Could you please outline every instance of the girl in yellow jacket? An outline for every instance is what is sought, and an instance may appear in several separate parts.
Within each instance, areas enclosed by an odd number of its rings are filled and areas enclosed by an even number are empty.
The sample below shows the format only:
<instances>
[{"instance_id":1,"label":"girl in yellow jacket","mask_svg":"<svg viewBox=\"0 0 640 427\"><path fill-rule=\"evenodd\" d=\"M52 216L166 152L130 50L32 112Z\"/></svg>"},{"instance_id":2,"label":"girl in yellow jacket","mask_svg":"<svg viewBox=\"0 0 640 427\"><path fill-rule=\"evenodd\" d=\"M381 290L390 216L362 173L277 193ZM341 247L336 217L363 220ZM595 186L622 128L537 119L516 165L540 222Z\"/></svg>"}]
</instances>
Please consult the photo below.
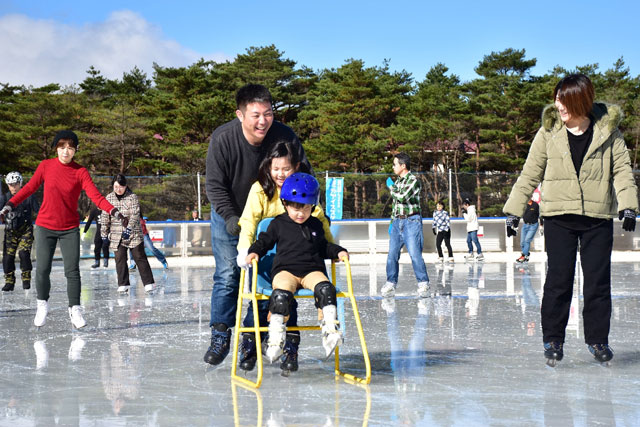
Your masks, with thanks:
<instances>
[{"instance_id":1,"label":"girl in yellow jacket","mask_svg":"<svg viewBox=\"0 0 640 427\"><path fill-rule=\"evenodd\" d=\"M301 164L297 154L288 141L281 141L274 144L259 166L258 179L250 189L244 209L239 221L241 230L239 236L237 264L242 268L248 267L245 261L250 246L256 239L256 232L259 222L263 219L277 216L285 212L280 196L281 187L288 176L299 170ZM299 368L297 360L300 336L298 331L287 332L280 368L287 371L295 371ZM249 372L254 368L257 357L253 333L244 333L240 350L240 368ZM321 207L317 205L311 215L316 217L322 222L325 236L330 243L334 243L330 228L330 224ZM267 301L259 301L259 316L261 324L266 324L266 319L268 312ZM287 326L297 326L297 305L294 299ZM253 326L252 305L249 305L248 311L244 321L244 326Z\"/></svg>"}]
</instances>

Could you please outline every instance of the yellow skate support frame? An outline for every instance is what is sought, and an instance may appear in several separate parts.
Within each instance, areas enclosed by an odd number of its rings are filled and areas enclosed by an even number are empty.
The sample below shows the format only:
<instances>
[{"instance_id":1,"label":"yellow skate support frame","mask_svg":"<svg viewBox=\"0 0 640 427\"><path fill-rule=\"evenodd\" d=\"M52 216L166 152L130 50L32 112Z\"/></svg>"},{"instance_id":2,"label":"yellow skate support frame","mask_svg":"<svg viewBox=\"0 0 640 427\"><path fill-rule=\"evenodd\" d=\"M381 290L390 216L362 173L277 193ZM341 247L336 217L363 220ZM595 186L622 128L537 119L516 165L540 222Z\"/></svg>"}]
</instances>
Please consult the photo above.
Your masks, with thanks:
<instances>
[{"instance_id":1,"label":"yellow skate support frame","mask_svg":"<svg viewBox=\"0 0 640 427\"><path fill-rule=\"evenodd\" d=\"M269 327L259 327L258 310L258 300L269 300L269 295L257 291L258 285L258 264L254 259L252 266L251 290L244 289L246 270L242 269L240 280L241 287L239 291L236 318L231 377L238 382L257 388L261 386L263 375L263 359L261 350L262 346L260 332L267 332ZM351 270L349 259L345 257L341 259L345 264L346 269L347 291L341 291L337 288L337 298L345 298L350 301L358 333L365 365L365 377L359 377L340 370L339 347L335 348L335 366L334 370L336 377L342 377L355 383L364 384L369 384L371 379L371 366L361 321L353 289ZM237 375L238 351L240 337L243 332L254 333L257 352L257 376L256 381ZM253 305L254 327L241 327L242 311L246 299ZM287 331L318 330L322 328L317 325L306 326L287 327ZM332 283L336 286L336 263L332 261L331 269ZM314 298L312 293L303 294L299 291L294 294L294 298Z\"/></svg>"}]
</instances>

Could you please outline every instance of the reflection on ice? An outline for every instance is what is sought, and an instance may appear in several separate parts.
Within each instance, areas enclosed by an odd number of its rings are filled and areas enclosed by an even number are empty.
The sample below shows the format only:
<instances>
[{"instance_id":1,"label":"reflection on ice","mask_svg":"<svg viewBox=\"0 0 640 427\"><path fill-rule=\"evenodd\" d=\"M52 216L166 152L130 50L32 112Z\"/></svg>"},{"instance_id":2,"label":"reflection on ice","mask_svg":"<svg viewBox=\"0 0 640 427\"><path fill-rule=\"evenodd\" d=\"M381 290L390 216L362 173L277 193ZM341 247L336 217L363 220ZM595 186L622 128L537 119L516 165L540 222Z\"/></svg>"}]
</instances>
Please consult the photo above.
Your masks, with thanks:
<instances>
[{"instance_id":1,"label":"reflection on ice","mask_svg":"<svg viewBox=\"0 0 640 427\"><path fill-rule=\"evenodd\" d=\"M415 298L415 278L410 264L402 264L396 299L380 299L378 286L384 282L384 263L354 265L353 276L373 370L371 385L364 387L334 379L332 363L323 362L318 331L303 332L300 348L299 371L282 378L278 365L265 365L265 379L259 392L231 382L229 360L212 369L200 361L209 341L208 323L212 268L179 267L174 261L170 270L155 270L157 289L148 296L134 273L129 295L115 293L115 269L90 270L89 264L82 266L82 301L88 326L81 331L72 330L68 318L62 266L55 264L52 274L51 310L44 328L34 328L35 292L23 290L0 294L0 403L6 409L0 413L0 425L108 424L245 425L399 425L575 424L634 425L640 416L640 352L636 349L640 333L638 327L640 263L613 263L613 310L611 344L616 354L609 369L596 364L583 343L580 309L581 276L577 276L564 359L554 371L544 366L539 318L545 270L545 263L460 263L453 265L427 265L431 279L431 299ZM341 357L345 369L364 372L357 333L347 311L347 327ZM300 311L303 322L312 323L315 313L310 300Z\"/></svg>"}]
</instances>

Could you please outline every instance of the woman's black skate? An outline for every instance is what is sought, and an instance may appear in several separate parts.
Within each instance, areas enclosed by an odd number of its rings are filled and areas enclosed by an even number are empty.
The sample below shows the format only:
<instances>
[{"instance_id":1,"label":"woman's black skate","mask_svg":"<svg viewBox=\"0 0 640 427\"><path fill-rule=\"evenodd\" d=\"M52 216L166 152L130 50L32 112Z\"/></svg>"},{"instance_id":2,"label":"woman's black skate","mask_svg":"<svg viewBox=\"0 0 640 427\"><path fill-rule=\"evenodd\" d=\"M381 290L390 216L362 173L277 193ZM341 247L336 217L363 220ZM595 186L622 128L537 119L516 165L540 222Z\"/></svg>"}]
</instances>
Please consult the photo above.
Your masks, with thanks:
<instances>
[{"instance_id":1,"label":"woman's black skate","mask_svg":"<svg viewBox=\"0 0 640 427\"><path fill-rule=\"evenodd\" d=\"M588 344L588 349L593 355L596 360L604 364L608 364L608 363L613 357L613 352L611 348L610 348L608 344Z\"/></svg>"},{"instance_id":2,"label":"woman's black skate","mask_svg":"<svg viewBox=\"0 0 640 427\"><path fill-rule=\"evenodd\" d=\"M563 356L563 343L557 342L550 342L544 343L544 354L547 359L547 365L551 367L555 367L557 362L562 360Z\"/></svg>"}]
</instances>

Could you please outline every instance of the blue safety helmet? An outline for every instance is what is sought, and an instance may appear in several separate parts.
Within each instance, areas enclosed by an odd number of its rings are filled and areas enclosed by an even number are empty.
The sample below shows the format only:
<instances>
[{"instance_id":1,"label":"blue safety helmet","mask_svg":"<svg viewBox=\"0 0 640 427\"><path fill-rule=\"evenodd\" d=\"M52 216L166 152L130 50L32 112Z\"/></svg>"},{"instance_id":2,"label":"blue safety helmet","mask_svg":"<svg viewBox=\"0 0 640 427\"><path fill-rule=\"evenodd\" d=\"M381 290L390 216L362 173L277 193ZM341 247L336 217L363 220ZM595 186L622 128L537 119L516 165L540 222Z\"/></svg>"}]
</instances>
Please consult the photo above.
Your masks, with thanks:
<instances>
[{"instance_id":1,"label":"blue safety helmet","mask_svg":"<svg viewBox=\"0 0 640 427\"><path fill-rule=\"evenodd\" d=\"M319 182L311 175L306 173L298 172L287 177L281 189L281 198L283 201L294 202L305 204L315 205L318 203L319 189Z\"/></svg>"}]
</instances>

